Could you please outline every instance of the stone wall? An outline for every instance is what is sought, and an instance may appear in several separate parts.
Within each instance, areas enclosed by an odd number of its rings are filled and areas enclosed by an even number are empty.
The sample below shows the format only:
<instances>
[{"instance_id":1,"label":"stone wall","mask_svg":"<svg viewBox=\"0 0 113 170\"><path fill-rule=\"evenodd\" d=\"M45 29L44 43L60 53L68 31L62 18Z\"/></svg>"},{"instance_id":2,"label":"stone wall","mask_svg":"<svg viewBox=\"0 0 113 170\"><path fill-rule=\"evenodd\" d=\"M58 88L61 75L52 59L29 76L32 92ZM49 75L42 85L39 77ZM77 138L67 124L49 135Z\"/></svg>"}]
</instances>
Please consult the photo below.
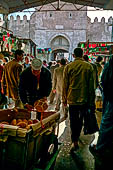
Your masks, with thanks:
<instances>
[{"instance_id":1,"label":"stone wall","mask_svg":"<svg viewBox=\"0 0 113 170\"><path fill-rule=\"evenodd\" d=\"M34 24L33 27L30 25L30 31L32 28L32 31L30 32L30 36L35 42L38 46L38 48L46 48L51 47L51 42L55 37L60 36L64 37L68 40L70 45L69 50L70 53L72 53L74 48L75 48L80 41L86 41L86 37L87 21L87 12L85 11L54 11L48 11L44 12L37 12L32 15L29 22ZM70 9L71 10L72 6L72 4L68 4L68 9ZM46 5L46 11L48 8L49 10L51 6L49 4L47 7ZM31 33L34 32L35 32L35 35ZM84 10L86 10L86 7L84 7Z\"/></svg>"},{"instance_id":2,"label":"stone wall","mask_svg":"<svg viewBox=\"0 0 113 170\"><path fill-rule=\"evenodd\" d=\"M105 22L105 18L101 18L101 22L98 22L98 18L95 18L93 23L91 23L91 19L87 16L86 7L84 7L84 11L73 11L73 5L71 4L67 4L70 11L65 11L67 8L67 6L65 6L64 11L52 11L39 12L35 12L31 15L30 20L28 20L26 15L23 16L23 20L21 20L19 15L15 20L13 16L10 17L9 22L9 29L13 31L14 35L18 36L18 37L31 39L36 43L38 48L50 48L52 40L56 37L59 36L65 37L68 40L69 44L69 53L72 53L74 48L77 47L78 42L85 42L88 38L90 42L102 42L111 41L112 28L111 23L112 25L112 17L108 18L108 22ZM44 9L50 9L50 4L45 7L44 5Z\"/></svg>"},{"instance_id":3,"label":"stone wall","mask_svg":"<svg viewBox=\"0 0 113 170\"><path fill-rule=\"evenodd\" d=\"M89 39L89 41L94 42L111 42L112 26L112 17L109 18L107 23L106 21L105 23L105 19L104 16L101 20L101 22L99 22L97 17L95 18L93 23L91 23L91 19L89 17L87 20L87 39Z\"/></svg>"},{"instance_id":4,"label":"stone wall","mask_svg":"<svg viewBox=\"0 0 113 170\"><path fill-rule=\"evenodd\" d=\"M9 19L8 26L9 30L12 30L14 35L18 37L25 38L29 38L29 20L27 20L27 16L25 15L23 16L23 20L21 20L19 14L16 18L16 19L15 21L13 16L10 16L10 21Z\"/></svg>"}]
</instances>

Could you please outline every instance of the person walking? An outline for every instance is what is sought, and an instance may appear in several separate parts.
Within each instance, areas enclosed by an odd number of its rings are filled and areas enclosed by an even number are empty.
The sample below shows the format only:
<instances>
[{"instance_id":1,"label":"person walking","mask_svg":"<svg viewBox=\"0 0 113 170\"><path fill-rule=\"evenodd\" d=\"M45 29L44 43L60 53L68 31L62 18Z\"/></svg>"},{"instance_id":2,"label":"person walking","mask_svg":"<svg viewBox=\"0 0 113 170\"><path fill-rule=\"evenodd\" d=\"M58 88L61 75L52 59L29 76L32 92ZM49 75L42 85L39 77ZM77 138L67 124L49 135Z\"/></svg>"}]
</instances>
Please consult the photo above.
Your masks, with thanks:
<instances>
[{"instance_id":1,"label":"person walking","mask_svg":"<svg viewBox=\"0 0 113 170\"><path fill-rule=\"evenodd\" d=\"M29 110L30 110L34 109L34 105L35 101L43 98L47 98L49 95L51 91L52 87L51 74L49 70L43 66L43 64L41 60L36 58L32 60L31 64L32 65L24 70L23 71L20 76L19 87L19 92L20 98L24 106L25 107Z\"/></svg>"},{"instance_id":2,"label":"person walking","mask_svg":"<svg viewBox=\"0 0 113 170\"><path fill-rule=\"evenodd\" d=\"M98 141L97 139L97 143L95 146L92 142L89 148L90 152L94 155L95 159L95 163L96 169L101 169L99 170L108 169L113 169L112 159L113 157L113 95L112 91L113 85L113 55L110 60L106 63L102 72L101 80L100 82L102 89L103 109L102 107L102 117L99 132Z\"/></svg>"},{"instance_id":3,"label":"person walking","mask_svg":"<svg viewBox=\"0 0 113 170\"><path fill-rule=\"evenodd\" d=\"M96 59L96 62L95 63L97 67L98 75L98 82L100 82L100 77L102 70L101 61L102 63L103 58L100 56L99 55Z\"/></svg>"},{"instance_id":4,"label":"person walking","mask_svg":"<svg viewBox=\"0 0 113 170\"><path fill-rule=\"evenodd\" d=\"M1 92L1 83L3 71L3 64L2 66L3 62L0 58L0 94Z\"/></svg>"},{"instance_id":5,"label":"person walking","mask_svg":"<svg viewBox=\"0 0 113 170\"><path fill-rule=\"evenodd\" d=\"M55 68L59 67L60 61L61 60L57 60L57 64L54 65L50 67L50 69L52 81L53 83L53 76ZM52 90L49 96L49 102L50 100L49 104L53 104L53 103L55 96L55 92L54 94Z\"/></svg>"},{"instance_id":6,"label":"person walking","mask_svg":"<svg viewBox=\"0 0 113 170\"><path fill-rule=\"evenodd\" d=\"M9 62L4 66L2 80L1 84L2 88L2 92L8 97L9 103L11 99L12 100L15 102L15 107L21 107L21 103L18 93L18 86L20 73L22 72L22 65L18 63L21 62L23 59L23 55L24 51L20 50L16 50L15 53L15 58L11 61Z\"/></svg>"},{"instance_id":7,"label":"person walking","mask_svg":"<svg viewBox=\"0 0 113 170\"><path fill-rule=\"evenodd\" d=\"M89 108L93 110L94 108L95 110L95 93L94 86L93 71L93 67L89 63L84 61L83 56L83 50L80 48L75 48L74 51L74 56L75 60L72 62L66 65L64 69L63 80L63 86L62 97L64 106L68 106L66 105L69 104L69 112L70 122L71 134L72 146L71 151L74 152L79 148L78 142L80 135L82 129L83 121L84 116L88 109Z\"/></svg>"},{"instance_id":8,"label":"person walking","mask_svg":"<svg viewBox=\"0 0 113 170\"><path fill-rule=\"evenodd\" d=\"M84 55L83 58L86 62L90 63L93 67L93 71L94 81L94 88L96 91L96 87L97 88L99 84L98 79L98 73L96 64L94 63L89 62L89 60L88 55Z\"/></svg>"},{"instance_id":9,"label":"person walking","mask_svg":"<svg viewBox=\"0 0 113 170\"><path fill-rule=\"evenodd\" d=\"M66 61L63 57L60 62L60 66L54 70L53 79L53 85L52 89L53 93L56 93L56 106L55 110L58 111L60 110L60 106L62 102L62 92L63 78L63 74L64 68L66 64ZM63 104L62 107L63 112L65 109Z\"/></svg>"}]
</instances>

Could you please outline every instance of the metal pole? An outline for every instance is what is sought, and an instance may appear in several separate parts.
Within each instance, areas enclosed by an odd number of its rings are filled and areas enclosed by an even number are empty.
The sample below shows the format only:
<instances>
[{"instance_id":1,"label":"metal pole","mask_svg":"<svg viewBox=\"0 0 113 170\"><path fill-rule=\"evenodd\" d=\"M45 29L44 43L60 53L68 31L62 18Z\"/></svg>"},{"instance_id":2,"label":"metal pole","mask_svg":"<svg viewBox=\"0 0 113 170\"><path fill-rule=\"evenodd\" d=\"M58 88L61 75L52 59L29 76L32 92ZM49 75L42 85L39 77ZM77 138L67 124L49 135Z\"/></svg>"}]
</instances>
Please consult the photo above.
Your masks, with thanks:
<instances>
[{"instance_id":1,"label":"metal pole","mask_svg":"<svg viewBox=\"0 0 113 170\"><path fill-rule=\"evenodd\" d=\"M29 21L29 40L30 38L30 19Z\"/></svg>"},{"instance_id":2,"label":"metal pole","mask_svg":"<svg viewBox=\"0 0 113 170\"><path fill-rule=\"evenodd\" d=\"M4 24L6 29L8 29L8 14L3 14L3 19L5 23L6 24Z\"/></svg>"}]
</instances>

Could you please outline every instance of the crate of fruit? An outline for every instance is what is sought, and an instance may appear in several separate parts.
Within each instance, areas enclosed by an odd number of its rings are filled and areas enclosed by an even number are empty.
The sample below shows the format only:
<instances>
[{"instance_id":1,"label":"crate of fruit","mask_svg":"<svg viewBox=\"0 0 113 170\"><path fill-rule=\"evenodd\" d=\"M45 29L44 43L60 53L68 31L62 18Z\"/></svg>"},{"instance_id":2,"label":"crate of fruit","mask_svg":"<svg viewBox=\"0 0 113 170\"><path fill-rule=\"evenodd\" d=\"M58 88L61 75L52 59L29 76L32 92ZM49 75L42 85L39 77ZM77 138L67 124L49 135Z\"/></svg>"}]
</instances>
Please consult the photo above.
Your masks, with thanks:
<instances>
[{"instance_id":1,"label":"crate of fruit","mask_svg":"<svg viewBox=\"0 0 113 170\"><path fill-rule=\"evenodd\" d=\"M54 126L58 121L60 117L60 113L52 112L45 112L41 113L41 115L42 121L36 120L38 119L31 120L31 113L25 109L11 109L6 110L0 110L0 139L1 137L0 146L0 155L1 165L3 165L3 169L9 169L26 170L31 169L34 163L34 160L37 161L37 159L41 159L37 155L42 152L43 146L41 149L40 147L43 142L43 135Z\"/></svg>"}]
</instances>

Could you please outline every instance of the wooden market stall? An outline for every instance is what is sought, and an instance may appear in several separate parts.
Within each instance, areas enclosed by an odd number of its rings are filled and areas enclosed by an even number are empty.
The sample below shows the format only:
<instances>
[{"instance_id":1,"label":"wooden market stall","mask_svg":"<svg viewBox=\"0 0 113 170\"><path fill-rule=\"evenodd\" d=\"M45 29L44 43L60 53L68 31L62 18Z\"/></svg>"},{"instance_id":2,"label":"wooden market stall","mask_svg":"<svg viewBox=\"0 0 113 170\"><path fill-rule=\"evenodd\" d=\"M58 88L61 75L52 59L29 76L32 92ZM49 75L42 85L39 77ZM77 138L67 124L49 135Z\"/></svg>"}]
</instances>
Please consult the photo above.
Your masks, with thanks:
<instances>
[{"instance_id":1,"label":"wooden market stall","mask_svg":"<svg viewBox=\"0 0 113 170\"><path fill-rule=\"evenodd\" d=\"M12 31L7 29L8 28L5 28L1 26L0 27L0 59L3 59L4 57L8 57L9 59L13 57L13 53L17 48L18 50L18 38L14 36Z\"/></svg>"},{"instance_id":2,"label":"wooden market stall","mask_svg":"<svg viewBox=\"0 0 113 170\"><path fill-rule=\"evenodd\" d=\"M103 58L102 62L106 63L110 58L113 54L113 42L91 42L87 41L85 42L81 42L77 45L82 48L84 52L84 55L88 55L89 59L89 61L94 63L96 62L96 58L99 56L101 56ZM98 87L95 91L96 98L95 99L96 110L102 112L103 103L102 100L102 94L99 87ZM101 75L100 76L101 78Z\"/></svg>"},{"instance_id":3,"label":"wooden market stall","mask_svg":"<svg viewBox=\"0 0 113 170\"><path fill-rule=\"evenodd\" d=\"M35 168L45 169L50 161L53 157L57 158L55 156L58 151L58 142L57 137L55 134L55 130L56 124L57 124L60 117L60 113L52 112L44 112L43 115L42 124L40 121L36 121L36 119L32 120L32 123L30 123L31 119L29 118L31 117L30 112L25 109L9 109L7 110L0 110L0 160L1 170L8 169L25 170L29 170ZM53 150L49 147L53 145ZM27 122L28 123L26 127L24 126ZM15 124L15 121L19 123ZM42 125L43 122L43 127Z\"/></svg>"},{"instance_id":4,"label":"wooden market stall","mask_svg":"<svg viewBox=\"0 0 113 170\"><path fill-rule=\"evenodd\" d=\"M36 46L35 42L32 41L34 40L23 38L19 38L19 41L18 48L22 49L25 53L30 55L31 56L37 57L36 56L37 52L36 51L37 44Z\"/></svg>"},{"instance_id":5,"label":"wooden market stall","mask_svg":"<svg viewBox=\"0 0 113 170\"><path fill-rule=\"evenodd\" d=\"M106 62L113 53L113 42L92 42L86 41L88 42L81 42L77 45L82 48L84 52L84 56L85 54L88 55L90 61L91 60L96 59L97 56L102 56L105 62Z\"/></svg>"},{"instance_id":6,"label":"wooden market stall","mask_svg":"<svg viewBox=\"0 0 113 170\"><path fill-rule=\"evenodd\" d=\"M18 38L14 36L12 31L0 26L0 52L5 52L3 51L11 52L13 48L15 50L19 47L17 46L18 44Z\"/></svg>"}]
</instances>

